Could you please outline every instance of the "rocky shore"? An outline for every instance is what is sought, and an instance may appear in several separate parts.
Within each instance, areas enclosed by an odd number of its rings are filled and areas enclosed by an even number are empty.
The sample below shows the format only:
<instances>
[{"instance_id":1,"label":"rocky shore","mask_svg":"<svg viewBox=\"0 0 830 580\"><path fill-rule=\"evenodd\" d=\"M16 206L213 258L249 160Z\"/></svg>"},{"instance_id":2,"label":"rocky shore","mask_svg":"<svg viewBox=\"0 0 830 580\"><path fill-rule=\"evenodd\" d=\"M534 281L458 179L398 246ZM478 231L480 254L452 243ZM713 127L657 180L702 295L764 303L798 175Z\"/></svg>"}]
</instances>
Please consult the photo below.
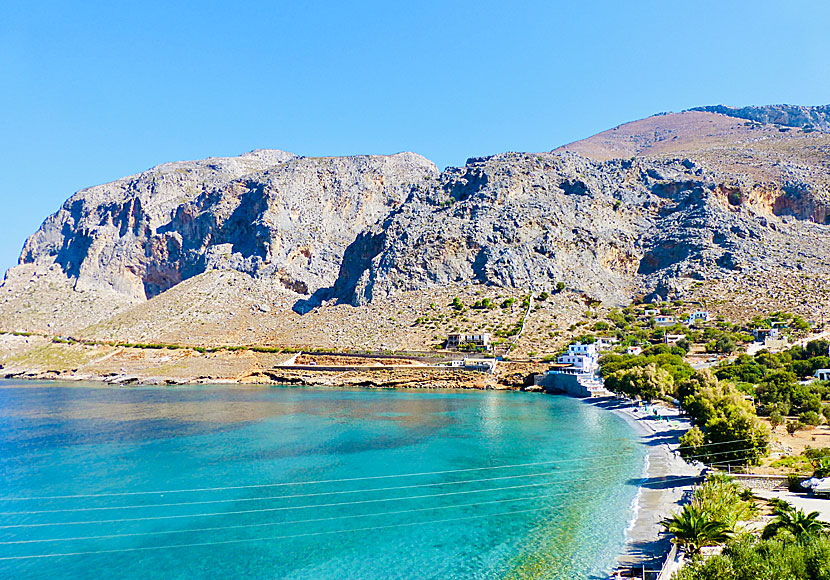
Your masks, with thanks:
<instances>
[{"instance_id":1,"label":"rocky shore","mask_svg":"<svg viewBox=\"0 0 830 580\"><path fill-rule=\"evenodd\" d=\"M119 385L139 384L164 385L211 383L323 385L327 386L358 386L380 388L441 388L520 389L527 384L532 374L543 370L544 364L530 361L506 361L498 364L494 373L480 372L445 366L436 366L442 357L414 357L358 356L332 353L322 354L287 352L271 352L241 347L213 350L193 348L173 348L156 345L129 345L57 343L43 337L0 335L0 378L43 380L97 381Z\"/></svg>"}]
</instances>

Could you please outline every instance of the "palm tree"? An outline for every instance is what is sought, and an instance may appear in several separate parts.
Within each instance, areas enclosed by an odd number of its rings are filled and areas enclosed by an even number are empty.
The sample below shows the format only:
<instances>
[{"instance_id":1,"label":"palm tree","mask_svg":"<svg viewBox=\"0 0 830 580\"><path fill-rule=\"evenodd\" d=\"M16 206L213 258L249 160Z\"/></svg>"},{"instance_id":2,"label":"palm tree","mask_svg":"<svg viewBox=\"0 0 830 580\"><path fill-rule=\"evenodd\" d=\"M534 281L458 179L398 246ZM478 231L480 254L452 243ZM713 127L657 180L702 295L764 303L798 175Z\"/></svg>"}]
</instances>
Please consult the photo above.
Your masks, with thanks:
<instances>
[{"instance_id":1,"label":"palm tree","mask_svg":"<svg viewBox=\"0 0 830 580\"><path fill-rule=\"evenodd\" d=\"M764 528L762 538L767 539L773 537L780 531L787 531L800 540L808 536L818 535L827 530L828 525L818 520L819 514L816 510L808 514L801 509L797 509L787 503L777 505L773 511L776 516L774 520Z\"/></svg>"},{"instance_id":2,"label":"palm tree","mask_svg":"<svg viewBox=\"0 0 830 580\"><path fill-rule=\"evenodd\" d=\"M675 536L672 541L683 546L689 554L698 554L702 547L720 544L725 542L731 538L732 532L729 525L724 522L711 520L706 512L693 505L686 505L679 514L674 514L669 518L664 519L661 523L667 531Z\"/></svg>"}]
</instances>

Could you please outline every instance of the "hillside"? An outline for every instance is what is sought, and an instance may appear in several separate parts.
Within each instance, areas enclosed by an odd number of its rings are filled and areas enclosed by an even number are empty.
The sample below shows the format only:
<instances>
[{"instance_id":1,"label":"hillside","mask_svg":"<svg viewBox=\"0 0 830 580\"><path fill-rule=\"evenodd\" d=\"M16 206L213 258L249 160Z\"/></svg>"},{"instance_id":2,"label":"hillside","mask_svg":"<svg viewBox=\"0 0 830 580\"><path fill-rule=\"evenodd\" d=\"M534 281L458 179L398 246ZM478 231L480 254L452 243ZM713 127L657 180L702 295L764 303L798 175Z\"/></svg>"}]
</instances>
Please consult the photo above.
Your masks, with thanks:
<instances>
[{"instance_id":1,"label":"hillside","mask_svg":"<svg viewBox=\"0 0 830 580\"><path fill-rule=\"evenodd\" d=\"M813 111L787 117L799 127L756 121L773 118L770 112L741 117L700 110L661 115L629 123L547 153L509 153L468 160L465 166L441 171L417 154L310 159L281 151L256 151L238 157L166 164L137 175L77 192L25 242L19 265L8 272L0 290L0 329L90 338L213 344L268 344L333 348L426 349L438 345L452 329L505 332L522 318L521 310L454 314L448 303L457 295L468 305L485 297L498 301L544 292L553 297L530 314L519 351L552 350L594 301L608 307L625 305L638 296L705 301L713 309L731 317L788 306L813 319L827 309L830 273L830 137Z\"/></svg>"}]
</instances>

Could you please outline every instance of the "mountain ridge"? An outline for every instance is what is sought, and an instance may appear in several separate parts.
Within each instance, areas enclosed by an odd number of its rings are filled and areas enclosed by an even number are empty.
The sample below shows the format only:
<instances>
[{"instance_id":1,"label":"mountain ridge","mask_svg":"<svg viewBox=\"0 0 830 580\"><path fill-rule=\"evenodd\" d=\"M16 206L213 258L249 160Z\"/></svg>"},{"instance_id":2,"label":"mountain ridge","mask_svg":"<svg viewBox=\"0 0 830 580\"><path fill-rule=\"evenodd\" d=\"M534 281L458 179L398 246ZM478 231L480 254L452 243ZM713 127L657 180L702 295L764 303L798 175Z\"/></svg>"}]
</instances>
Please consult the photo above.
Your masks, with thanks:
<instances>
[{"instance_id":1,"label":"mountain ridge","mask_svg":"<svg viewBox=\"0 0 830 580\"><path fill-rule=\"evenodd\" d=\"M821 130L790 128L698 109L634 121L546 153L505 153L468 160L465 166L441 171L419 154L312 158L277 150L256 150L238 157L172 163L76 193L27 240L18 266L9 270L0 289L0 317L12 330L93 333L140 306L150 328L165 317L152 309L188 308L182 295L174 306L162 296L188 279L190 291L244 304L246 309L278 314L298 325L298 315L390 303L411 293L458 292L460 287L492 288L510 293L555 292L558 285L608 305L625 305L637 296L690 297L698 286L736 278L779 277L806 280L830 274L830 136ZM216 310L229 329L235 316L250 317L232 304L225 311L217 301ZM235 292L218 291L223 283Z\"/></svg>"}]
</instances>

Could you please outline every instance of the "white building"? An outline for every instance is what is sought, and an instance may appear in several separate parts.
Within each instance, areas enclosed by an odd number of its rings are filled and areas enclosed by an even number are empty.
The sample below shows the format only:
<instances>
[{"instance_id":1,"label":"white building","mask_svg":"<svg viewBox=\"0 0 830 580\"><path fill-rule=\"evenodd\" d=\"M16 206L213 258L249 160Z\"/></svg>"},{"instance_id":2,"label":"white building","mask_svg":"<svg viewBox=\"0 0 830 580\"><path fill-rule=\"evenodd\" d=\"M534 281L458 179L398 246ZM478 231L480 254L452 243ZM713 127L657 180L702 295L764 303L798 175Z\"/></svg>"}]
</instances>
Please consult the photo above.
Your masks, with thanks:
<instances>
[{"instance_id":1,"label":"white building","mask_svg":"<svg viewBox=\"0 0 830 580\"><path fill-rule=\"evenodd\" d=\"M628 355L640 355L643 351L642 347L638 346L629 346L626 351Z\"/></svg>"},{"instance_id":2,"label":"white building","mask_svg":"<svg viewBox=\"0 0 830 580\"><path fill-rule=\"evenodd\" d=\"M472 370L493 373L497 362L495 359L473 358L465 358L463 361L463 368L467 370Z\"/></svg>"},{"instance_id":3,"label":"white building","mask_svg":"<svg viewBox=\"0 0 830 580\"><path fill-rule=\"evenodd\" d=\"M690 314L686 322L687 326L693 326L696 321L708 322L710 319L710 315L708 311L704 311L700 310L702 311L697 311Z\"/></svg>"},{"instance_id":4,"label":"white building","mask_svg":"<svg viewBox=\"0 0 830 580\"><path fill-rule=\"evenodd\" d=\"M599 337L595 343L599 351L607 351L612 349L614 344L618 343L618 339L615 337Z\"/></svg>"},{"instance_id":5,"label":"white building","mask_svg":"<svg viewBox=\"0 0 830 580\"><path fill-rule=\"evenodd\" d=\"M465 358L450 361L441 365L459 369L479 371L491 373L494 371L497 363L496 359L492 358Z\"/></svg>"},{"instance_id":6,"label":"white building","mask_svg":"<svg viewBox=\"0 0 830 580\"><path fill-rule=\"evenodd\" d=\"M447 348L451 349L464 347L469 344L479 347L489 348L491 343L490 339L490 335L486 333L482 334L467 334L459 333L457 334L449 334L447 340Z\"/></svg>"},{"instance_id":7,"label":"white building","mask_svg":"<svg viewBox=\"0 0 830 580\"><path fill-rule=\"evenodd\" d=\"M818 369L814 375L818 380L823 381L830 381L830 369Z\"/></svg>"},{"instance_id":8,"label":"white building","mask_svg":"<svg viewBox=\"0 0 830 580\"><path fill-rule=\"evenodd\" d=\"M686 338L686 334L665 334L665 344L675 344L681 340Z\"/></svg>"},{"instance_id":9,"label":"white building","mask_svg":"<svg viewBox=\"0 0 830 580\"><path fill-rule=\"evenodd\" d=\"M768 339L773 340L777 340L780 334L779 329L780 328L775 327L771 328L757 328L752 331L756 342L764 342Z\"/></svg>"},{"instance_id":10,"label":"white building","mask_svg":"<svg viewBox=\"0 0 830 580\"><path fill-rule=\"evenodd\" d=\"M598 349L596 344L580 344L577 343L569 345L567 354L558 357L556 362L560 365L570 365L570 369L561 369L566 372L570 370L571 373L585 374L595 374L599 370L598 355Z\"/></svg>"},{"instance_id":11,"label":"white building","mask_svg":"<svg viewBox=\"0 0 830 580\"><path fill-rule=\"evenodd\" d=\"M675 316L663 315L659 315L654 317L655 325L660 326L671 326L677 323Z\"/></svg>"}]
</instances>

